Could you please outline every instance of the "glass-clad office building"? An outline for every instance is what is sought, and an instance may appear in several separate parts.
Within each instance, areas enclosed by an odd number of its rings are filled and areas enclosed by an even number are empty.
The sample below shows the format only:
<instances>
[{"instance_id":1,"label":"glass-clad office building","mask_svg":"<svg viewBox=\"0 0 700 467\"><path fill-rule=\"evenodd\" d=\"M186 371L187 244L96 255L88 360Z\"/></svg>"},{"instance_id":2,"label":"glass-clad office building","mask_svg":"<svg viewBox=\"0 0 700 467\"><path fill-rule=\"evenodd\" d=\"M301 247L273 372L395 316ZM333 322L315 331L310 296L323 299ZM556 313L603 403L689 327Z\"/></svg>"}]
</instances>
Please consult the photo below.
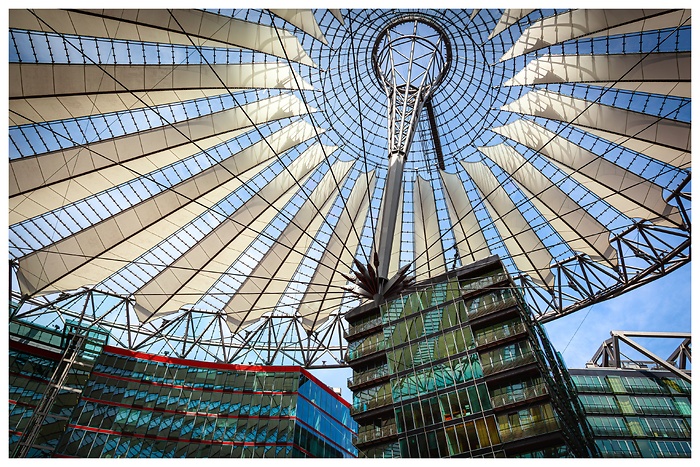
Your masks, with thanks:
<instances>
[{"instance_id":1,"label":"glass-clad office building","mask_svg":"<svg viewBox=\"0 0 700 467\"><path fill-rule=\"evenodd\" d=\"M361 457L535 457L596 456L596 451L586 425L578 423L582 413L566 371L543 331L526 313L516 288L497 257L492 257L416 285L410 292L380 304L367 304L348 313L348 360L354 371L348 386L353 390L352 414L359 426L357 444Z\"/></svg>"},{"instance_id":2,"label":"glass-clad office building","mask_svg":"<svg viewBox=\"0 0 700 467\"><path fill-rule=\"evenodd\" d=\"M67 333L12 323L10 344L10 456L24 448L28 457L122 457L126 458L239 457L356 457L356 450L351 443L357 427L350 416L348 403L303 368L291 366L252 366L202 362L136 352L109 346L81 346L67 376L59 379L61 364L66 361ZM42 402L55 386L59 390L43 410L44 416L36 416Z\"/></svg>"},{"instance_id":3,"label":"glass-clad office building","mask_svg":"<svg viewBox=\"0 0 700 467\"><path fill-rule=\"evenodd\" d=\"M592 429L596 444L604 457L615 457L674 458L691 456L691 384L668 371L645 369L622 369L593 367L581 369L571 369L570 373L585 411L587 420Z\"/></svg>"}]
</instances>

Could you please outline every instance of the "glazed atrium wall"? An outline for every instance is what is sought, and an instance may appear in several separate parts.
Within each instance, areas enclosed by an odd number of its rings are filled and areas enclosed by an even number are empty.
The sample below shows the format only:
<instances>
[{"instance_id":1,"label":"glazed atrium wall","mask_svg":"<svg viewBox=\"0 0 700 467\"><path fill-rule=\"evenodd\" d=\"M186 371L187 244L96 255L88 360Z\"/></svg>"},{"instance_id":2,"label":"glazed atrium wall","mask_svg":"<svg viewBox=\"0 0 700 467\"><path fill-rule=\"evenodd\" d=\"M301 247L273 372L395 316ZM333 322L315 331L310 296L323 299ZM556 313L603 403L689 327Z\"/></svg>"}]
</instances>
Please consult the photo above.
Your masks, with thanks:
<instances>
[{"instance_id":1,"label":"glazed atrium wall","mask_svg":"<svg viewBox=\"0 0 700 467\"><path fill-rule=\"evenodd\" d=\"M63 331L12 322L10 332L9 383L10 388L9 449L11 457L25 448L27 457L124 457L128 458L281 457L356 457L356 450L351 443L357 427L349 414L349 404L303 368L291 366L247 366L195 361L141 353L104 345L107 339L107 332L68 326ZM36 435L30 439L32 427L36 428ZM74 336L85 336L89 339L75 340Z\"/></svg>"},{"instance_id":2,"label":"glazed atrium wall","mask_svg":"<svg viewBox=\"0 0 700 467\"><path fill-rule=\"evenodd\" d=\"M595 367L582 369L571 369L570 373L585 411L587 420L592 429L596 444L604 457L682 458L691 456L691 384L667 371L643 369L619 369Z\"/></svg>"},{"instance_id":3,"label":"glazed atrium wall","mask_svg":"<svg viewBox=\"0 0 700 467\"><path fill-rule=\"evenodd\" d=\"M348 362L354 371L348 385L353 392L352 415L359 424L357 444L360 457L592 457L597 455L587 425L579 423L583 416L567 372L540 326L531 320L522 303L519 292L496 255L417 285L413 291L379 304L367 304L348 313Z\"/></svg>"}]
</instances>

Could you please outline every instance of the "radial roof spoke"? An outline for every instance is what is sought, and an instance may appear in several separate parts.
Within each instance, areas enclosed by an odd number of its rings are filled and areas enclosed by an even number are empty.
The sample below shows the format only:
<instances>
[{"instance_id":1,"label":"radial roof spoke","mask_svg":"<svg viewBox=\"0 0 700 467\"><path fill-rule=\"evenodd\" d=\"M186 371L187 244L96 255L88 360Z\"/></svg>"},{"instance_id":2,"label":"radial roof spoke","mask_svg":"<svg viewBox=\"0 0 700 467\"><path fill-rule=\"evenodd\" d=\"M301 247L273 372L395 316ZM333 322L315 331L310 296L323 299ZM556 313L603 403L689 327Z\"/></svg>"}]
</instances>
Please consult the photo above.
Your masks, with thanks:
<instances>
[{"instance_id":1,"label":"radial roof spoke","mask_svg":"<svg viewBox=\"0 0 700 467\"><path fill-rule=\"evenodd\" d=\"M552 320L667 274L690 261L691 177L691 10L669 9L306 10L302 9L245 10L102 10L14 9L9 14L9 242L14 296L26 298L16 316L46 324L72 319L90 296L117 344L135 349L231 362L290 363L317 366L321 358L344 364L343 315L364 300L352 271L382 271L383 282L404 271L417 281L498 253L511 275L519 280L538 320ZM393 154L402 154L400 171L390 169Z\"/></svg>"}]
</instances>

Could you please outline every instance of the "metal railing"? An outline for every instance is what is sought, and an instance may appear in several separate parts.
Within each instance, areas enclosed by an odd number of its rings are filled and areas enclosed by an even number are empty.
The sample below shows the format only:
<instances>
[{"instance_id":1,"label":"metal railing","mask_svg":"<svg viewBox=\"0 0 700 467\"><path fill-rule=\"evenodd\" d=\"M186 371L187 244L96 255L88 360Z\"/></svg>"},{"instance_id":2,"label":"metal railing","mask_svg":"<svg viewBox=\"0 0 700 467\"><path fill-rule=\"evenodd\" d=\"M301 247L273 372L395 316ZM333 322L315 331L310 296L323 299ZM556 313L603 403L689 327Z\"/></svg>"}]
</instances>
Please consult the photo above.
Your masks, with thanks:
<instances>
[{"instance_id":1,"label":"metal railing","mask_svg":"<svg viewBox=\"0 0 700 467\"><path fill-rule=\"evenodd\" d=\"M639 457L639 453L635 451L623 450L602 450L602 457L607 458L626 458Z\"/></svg>"},{"instance_id":2,"label":"metal railing","mask_svg":"<svg viewBox=\"0 0 700 467\"><path fill-rule=\"evenodd\" d=\"M480 334L479 333L475 334L475 341L478 346L485 345L494 342L525 332L526 328L524 323L520 322L513 325L497 329Z\"/></svg>"},{"instance_id":3,"label":"metal railing","mask_svg":"<svg viewBox=\"0 0 700 467\"><path fill-rule=\"evenodd\" d=\"M492 407L497 408L518 402L549 394L544 383L529 387L515 393L505 394L498 396L491 396Z\"/></svg>"},{"instance_id":4,"label":"metal railing","mask_svg":"<svg viewBox=\"0 0 700 467\"><path fill-rule=\"evenodd\" d=\"M490 303L485 303L481 304L475 308L467 308L467 314L469 318L475 318L511 307L516 306L518 302L516 298L512 296L504 299L500 299Z\"/></svg>"},{"instance_id":5,"label":"metal railing","mask_svg":"<svg viewBox=\"0 0 700 467\"><path fill-rule=\"evenodd\" d=\"M472 282L460 284L460 288L464 294L465 293L480 290L501 281L505 280L508 276L500 271L499 273L476 280Z\"/></svg>"},{"instance_id":6,"label":"metal railing","mask_svg":"<svg viewBox=\"0 0 700 467\"><path fill-rule=\"evenodd\" d=\"M630 433L628 429L620 427L604 426L593 426L593 433L597 436L630 436Z\"/></svg>"},{"instance_id":7,"label":"metal railing","mask_svg":"<svg viewBox=\"0 0 700 467\"><path fill-rule=\"evenodd\" d=\"M499 427L499 431L502 443L508 442L552 432L560 429L556 420L557 419L551 418L516 427Z\"/></svg>"},{"instance_id":8,"label":"metal railing","mask_svg":"<svg viewBox=\"0 0 700 467\"><path fill-rule=\"evenodd\" d=\"M388 375L389 371L387 366L383 366L366 372L354 375L347 380L348 387L352 387L360 385L368 382Z\"/></svg>"},{"instance_id":9,"label":"metal railing","mask_svg":"<svg viewBox=\"0 0 700 467\"><path fill-rule=\"evenodd\" d=\"M368 411L376 408L385 406L393 403L393 399L390 393L383 396L356 404L351 407L351 415L355 415L355 414Z\"/></svg>"},{"instance_id":10,"label":"metal railing","mask_svg":"<svg viewBox=\"0 0 700 467\"><path fill-rule=\"evenodd\" d=\"M382 340L369 344L363 345L355 349L348 349L346 361L354 360L366 355L380 351L386 349L386 341Z\"/></svg>"},{"instance_id":11,"label":"metal railing","mask_svg":"<svg viewBox=\"0 0 700 467\"><path fill-rule=\"evenodd\" d=\"M395 424L379 428L379 426L373 430L368 430L362 433L358 433L356 443L361 444L371 442L397 434L397 428Z\"/></svg>"},{"instance_id":12,"label":"metal railing","mask_svg":"<svg viewBox=\"0 0 700 467\"><path fill-rule=\"evenodd\" d=\"M531 363L535 361L535 357L532 352L528 352L510 359L504 360L491 361L486 363L482 363L482 369L485 376L491 375L526 364Z\"/></svg>"},{"instance_id":13,"label":"metal railing","mask_svg":"<svg viewBox=\"0 0 700 467\"><path fill-rule=\"evenodd\" d=\"M370 321L356 325L350 326L348 330L345 335L346 338L352 337L365 331L382 325L382 318L378 317Z\"/></svg>"}]
</instances>

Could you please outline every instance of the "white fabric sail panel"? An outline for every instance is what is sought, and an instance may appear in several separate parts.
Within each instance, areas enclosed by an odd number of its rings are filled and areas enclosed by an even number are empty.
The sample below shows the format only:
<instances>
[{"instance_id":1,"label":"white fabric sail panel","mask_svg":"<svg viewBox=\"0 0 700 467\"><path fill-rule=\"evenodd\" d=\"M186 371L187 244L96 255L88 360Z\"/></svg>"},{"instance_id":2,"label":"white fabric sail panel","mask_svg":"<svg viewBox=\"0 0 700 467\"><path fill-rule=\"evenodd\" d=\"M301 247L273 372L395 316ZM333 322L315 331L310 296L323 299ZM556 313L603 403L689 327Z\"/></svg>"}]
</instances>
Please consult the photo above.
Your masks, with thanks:
<instances>
[{"instance_id":1,"label":"white fabric sail panel","mask_svg":"<svg viewBox=\"0 0 700 467\"><path fill-rule=\"evenodd\" d=\"M484 203L509 253L519 270L529 275L536 284L552 289L554 283L554 276L550 268L553 258L542 242L515 205L497 179L486 165L482 163L470 163L461 161L462 165L474 182L484 199Z\"/></svg>"},{"instance_id":2,"label":"white fabric sail panel","mask_svg":"<svg viewBox=\"0 0 700 467\"><path fill-rule=\"evenodd\" d=\"M110 166L103 169L91 172L17 195L9 198L9 214L8 219L10 225L57 209L132 180L138 177L193 155L199 152L206 151L226 140L233 139L248 130L242 129L199 141L198 145L190 144L154 153L144 157L128 161L123 164Z\"/></svg>"},{"instance_id":3,"label":"white fabric sail panel","mask_svg":"<svg viewBox=\"0 0 700 467\"><path fill-rule=\"evenodd\" d=\"M674 96L691 99L691 94L692 84L690 81L672 82L663 82L657 81L655 82L632 82L604 83L606 82L594 83L597 85L607 87L613 87L617 89L641 93L665 95L666 96Z\"/></svg>"},{"instance_id":4,"label":"white fabric sail panel","mask_svg":"<svg viewBox=\"0 0 700 467\"><path fill-rule=\"evenodd\" d=\"M610 29L601 31L587 35L586 37L592 37L609 36L657 30L691 25L691 9L679 9L677 10L669 10L665 13L647 17L640 21L621 25Z\"/></svg>"},{"instance_id":5,"label":"white fabric sail panel","mask_svg":"<svg viewBox=\"0 0 700 467\"><path fill-rule=\"evenodd\" d=\"M237 327L257 321L263 314L273 311L286 292L289 282L294 276L299 266L304 260L307 252L334 202L339 190L355 161L336 162L325 175L296 214L236 292L230 299L224 309L227 315L227 322L234 333Z\"/></svg>"},{"instance_id":6,"label":"white fabric sail panel","mask_svg":"<svg viewBox=\"0 0 700 467\"><path fill-rule=\"evenodd\" d=\"M559 43L605 31L630 23L638 23L631 27L636 31L641 31L644 25L637 22L647 18L661 14L673 12L670 10L658 10L628 9L624 10L602 9L577 9L541 19L534 22L523 32L521 36L503 56L499 61L504 61L522 55Z\"/></svg>"},{"instance_id":7,"label":"white fabric sail panel","mask_svg":"<svg viewBox=\"0 0 700 467\"><path fill-rule=\"evenodd\" d=\"M534 150L547 157L561 169L600 198L629 217L645 219L662 226L682 226L682 219L676 207L669 205L664 199L663 191L661 187L601 157L531 121L525 120L517 120L510 124L491 130Z\"/></svg>"},{"instance_id":8,"label":"white fabric sail panel","mask_svg":"<svg viewBox=\"0 0 700 467\"><path fill-rule=\"evenodd\" d=\"M592 260L603 263L617 265L617 256L616 251L610 244L610 231L592 216L568 195L556 186L535 167L511 146L504 144L493 146L477 148L507 173L517 182L537 209L570 247L574 251L581 252L589 256Z\"/></svg>"},{"instance_id":9,"label":"white fabric sail panel","mask_svg":"<svg viewBox=\"0 0 700 467\"><path fill-rule=\"evenodd\" d=\"M338 309L342 302L344 292L341 287L346 286L347 281L340 273L350 274L354 255L358 247L362 228L368 213L370 196L376 181L373 170L365 174L360 174L355 183L336 224L334 231L327 244L301 301L297 313L302 319L302 324L306 330L310 332L323 322L331 312Z\"/></svg>"},{"instance_id":10,"label":"white fabric sail panel","mask_svg":"<svg viewBox=\"0 0 700 467\"><path fill-rule=\"evenodd\" d=\"M615 138L617 143L655 159L680 168L689 167L691 160L691 127L689 123L656 117L655 116L571 97L545 90L538 90L527 93L515 101L501 107L502 110L571 123L593 134L606 135L605 139Z\"/></svg>"},{"instance_id":11,"label":"white fabric sail panel","mask_svg":"<svg viewBox=\"0 0 700 467\"><path fill-rule=\"evenodd\" d=\"M439 171L446 196L446 204L452 225L452 229L460 256L461 262L464 265L489 257L491 253L478 221L474 213L472 205L462 182L457 174L450 174L444 171Z\"/></svg>"},{"instance_id":12,"label":"white fabric sail panel","mask_svg":"<svg viewBox=\"0 0 700 467\"><path fill-rule=\"evenodd\" d=\"M285 63L252 63L228 65L117 65L50 64L18 63L9 65L10 119L15 124L48 121L129 110L217 95L241 89L256 88L298 90L297 83L303 90L313 90L312 86L307 83Z\"/></svg>"},{"instance_id":13,"label":"white fabric sail panel","mask_svg":"<svg viewBox=\"0 0 700 467\"><path fill-rule=\"evenodd\" d=\"M414 261L417 280L438 276L446 272L445 259L438 219L434 191L429 181L418 176L414 182L413 193L414 215Z\"/></svg>"},{"instance_id":14,"label":"white fabric sail panel","mask_svg":"<svg viewBox=\"0 0 700 467\"><path fill-rule=\"evenodd\" d=\"M338 9L330 9L331 14L342 24L340 25L344 25L344 21L342 16L342 12Z\"/></svg>"},{"instance_id":15,"label":"white fabric sail panel","mask_svg":"<svg viewBox=\"0 0 700 467\"><path fill-rule=\"evenodd\" d=\"M146 42L213 47L238 47L261 52L312 66L316 66L303 49L297 38L291 32L198 10L161 10L136 9L116 10L90 10L76 11L54 10L11 10L9 16L10 28L31 30L73 35L142 42Z\"/></svg>"},{"instance_id":16,"label":"white fabric sail panel","mask_svg":"<svg viewBox=\"0 0 700 467\"><path fill-rule=\"evenodd\" d=\"M185 121L150 129L127 135L43 154L10 161L9 187L11 196L33 190L47 184L54 183L171 148L188 144L223 133L279 119L307 114L307 109L303 102L291 94L285 94L250 103L239 107L190 119Z\"/></svg>"},{"instance_id":17,"label":"white fabric sail panel","mask_svg":"<svg viewBox=\"0 0 700 467\"><path fill-rule=\"evenodd\" d=\"M270 9L269 11L302 30L303 31L327 45L327 41L320 29L312 10L308 9Z\"/></svg>"},{"instance_id":18,"label":"white fabric sail panel","mask_svg":"<svg viewBox=\"0 0 700 467\"><path fill-rule=\"evenodd\" d=\"M222 95L222 89L203 89L201 90L155 91L126 93L88 94L67 96L51 97L18 98L10 100L9 104L8 125L13 126L84 117L146 108ZM227 92L235 92L239 90L231 88Z\"/></svg>"},{"instance_id":19,"label":"white fabric sail panel","mask_svg":"<svg viewBox=\"0 0 700 467\"><path fill-rule=\"evenodd\" d=\"M691 167L692 157L690 150L690 124L680 123L680 125L687 126L687 131L682 126L678 131L680 137L687 138L678 142L681 146L684 140L688 142L688 150L671 148L666 146L640 139L632 138L626 135L621 135L615 132L575 125L588 133L613 143L644 155L648 157L682 169L687 169ZM667 121L671 127L675 126L673 121ZM664 128L659 128L658 132L664 131ZM669 138L664 139L670 142Z\"/></svg>"},{"instance_id":20,"label":"white fabric sail panel","mask_svg":"<svg viewBox=\"0 0 700 467\"><path fill-rule=\"evenodd\" d=\"M585 83L622 88L663 95L676 95L682 97L690 97L691 58L689 52L677 53L627 54L593 55L545 55L532 61L514 77L505 82L505 86L529 86L543 84L572 83Z\"/></svg>"},{"instance_id":21,"label":"white fabric sail panel","mask_svg":"<svg viewBox=\"0 0 700 467\"><path fill-rule=\"evenodd\" d=\"M227 271L243 250L249 246L260 231L252 232L252 227L263 215L266 226L298 190L297 180L301 184L324 159L324 149L318 143L308 149L255 195L223 221L214 229L133 294L136 301L135 310L140 320L144 321L177 311L182 306L193 304ZM262 227L259 223L255 227Z\"/></svg>"},{"instance_id":22,"label":"white fabric sail panel","mask_svg":"<svg viewBox=\"0 0 700 467\"><path fill-rule=\"evenodd\" d=\"M155 221L146 228L122 239L116 238L110 243L99 237L100 231L90 230L78 233L78 244L103 242L105 251L97 255L94 260L87 259L82 263L75 261L67 265L74 269L65 269L66 277L49 277L45 279L58 282L42 285L42 277L38 276L36 271L42 271L34 254L20 260L20 284L32 293L44 293L60 290L69 290L80 287L81 282L95 284L105 279L164 240L269 166L274 161L270 160L254 166L247 172L237 175L237 179L232 179L208 192L195 201L187 203L181 198L181 206L168 212L164 210L162 219L155 216ZM55 268L55 263L60 260L60 256L65 254L70 259L74 259L66 249L74 243L60 242L46 249L48 253L45 266ZM138 207L143 211L162 209L174 203L170 191L165 194ZM117 221L127 222L134 219L127 216L134 213L130 211L116 217ZM147 219L141 214L137 219L146 222L154 218ZM175 189L183 190L187 188L184 184ZM40 287L49 287L41 291Z\"/></svg>"},{"instance_id":23,"label":"white fabric sail panel","mask_svg":"<svg viewBox=\"0 0 700 467\"><path fill-rule=\"evenodd\" d=\"M489 40L496 36L520 20L525 17L533 11L533 9L505 9L501 17L496 25L490 34L488 38Z\"/></svg>"},{"instance_id":24,"label":"white fabric sail panel","mask_svg":"<svg viewBox=\"0 0 700 467\"><path fill-rule=\"evenodd\" d=\"M201 140L196 144L185 145L154 153L144 157L128 161L120 165L114 165L18 195L9 198L9 219L10 225L64 206L119 185L188 157L234 138L248 129L242 129L221 134L214 137ZM259 154L271 157L270 147L279 151L285 151L294 145L324 131L316 129L310 124L302 120L297 120L266 138L270 146L263 141L250 146L256 151L265 146ZM244 156L234 159L228 158L222 161L222 167L234 173L241 173L249 168ZM245 148L242 154L247 154ZM239 166L238 161L244 164Z\"/></svg>"},{"instance_id":25,"label":"white fabric sail panel","mask_svg":"<svg viewBox=\"0 0 700 467\"><path fill-rule=\"evenodd\" d=\"M11 63L10 66L9 99L85 94L104 94L126 92L173 90L181 90L253 88L298 90L297 81L303 90L313 90L312 86L306 82L285 63L266 63L222 64L166 65L149 64L143 65L104 64L102 65L76 64Z\"/></svg>"},{"instance_id":26,"label":"white fabric sail panel","mask_svg":"<svg viewBox=\"0 0 700 467\"><path fill-rule=\"evenodd\" d=\"M137 314L142 321L147 321L153 317L173 313L184 307L192 306L207 293L230 267L257 238L265 228L294 196L296 192L292 187L270 203L268 208L262 211L245 225L236 217L232 217L219 227L219 232L215 237L205 238L209 246L226 238L226 235L231 235L232 242L223 249L201 270L196 274L179 277L183 286L175 291L168 289L164 298L159 297L156 286L165 283L172 285L167 276L160 276L140 290L136 308ZM171 269L180 267L191 268L186 260L188 254L196 258L200 251L193 249L170 266Z\"/></svg>"},{"instance_id":27,"label":"white fabric sail panel","mask_svg":"<svg viewBox=\"0 0 700 467\"><path fill-rule=\"evenodd\" d=\"M103 221L20 259L18 276L23 293L36 294L75 289L85 284L95 284L103 280L162 240L228 194L248 178L242 178L225 189L215 190L249 170L261 171L268 160L299 143L300 134L285 134L281 129L275 136L268 138L269 146L261 141L226 160L181 183ZM308 134L314 129L306 129Z\"/></svg>"}]
</instances>

